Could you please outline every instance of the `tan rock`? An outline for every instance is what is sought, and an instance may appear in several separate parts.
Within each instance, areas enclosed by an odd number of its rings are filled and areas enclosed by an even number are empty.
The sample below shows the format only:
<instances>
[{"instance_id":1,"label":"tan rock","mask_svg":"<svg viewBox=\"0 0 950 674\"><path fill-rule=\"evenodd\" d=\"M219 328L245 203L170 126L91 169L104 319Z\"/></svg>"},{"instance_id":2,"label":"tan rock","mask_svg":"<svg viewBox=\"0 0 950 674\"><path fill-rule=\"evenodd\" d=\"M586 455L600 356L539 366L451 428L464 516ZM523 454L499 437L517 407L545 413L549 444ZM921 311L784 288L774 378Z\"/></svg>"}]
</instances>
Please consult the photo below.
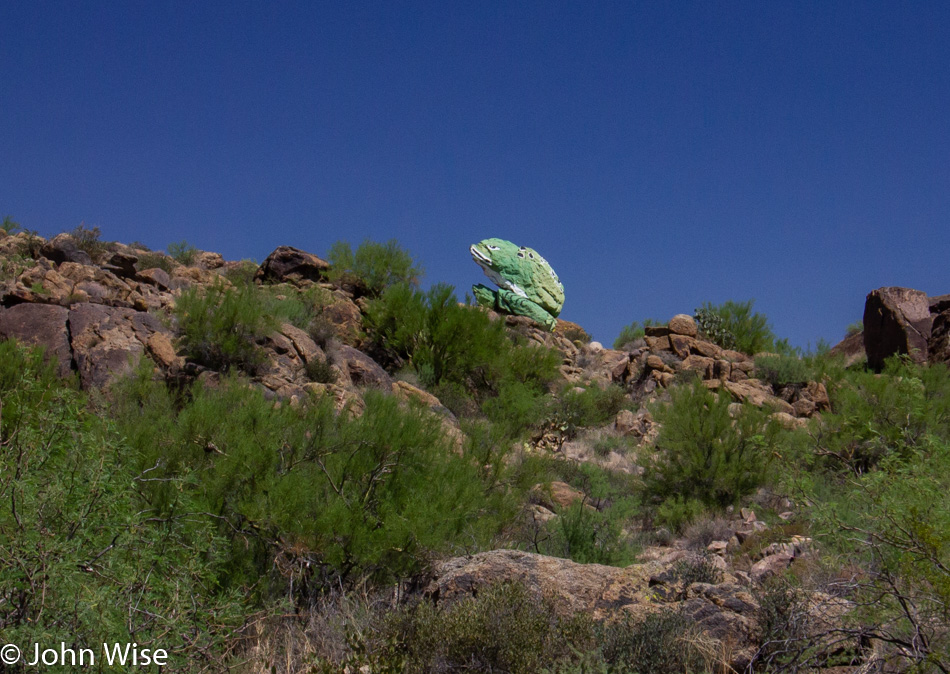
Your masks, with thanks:
<instances>
[{"instance_id":1,"label":"tan rock","mask_svg":"<svg viewBox=\"0 0 950 674\"><path fill-rule=\"evenodd\" d=\"M631 410L623 409L617 415L615 419L614 426L615 430L624 435L630 434L637 426L637 418Z\"/></svg>"},{"instance_id":2,"label":"tan rock","mask_svg":"<svg viewBox=\"0 0 950 674\"><path fill-rule=\"evenodd\" d=\"M576 503L584 503L586 499L586 495L582 492L561 481L555 481L548 484L538 484L533 487L531 491L533 498L537 500L546 507L552 510L568 508Z\"/></svg>"},{"instance_id":3,"label":"tan rock","mask_svg":"<svg viewBox=\"0 0 950 674\"><path fill-rule=\"evenodd\" d=\"M649 350L654 352L665 351L670 351L672 348L669 336L667 335L663 335L661 336L647 336L644 338L646 345Z\"/></svg>"},{"instance_id":4,"label":"tan rock","mask_svg":"<svg viewBox=\"0 0 950 674\"><path fill-rule=\"evenodd\" d=\"M182 358L178 357L175 349L168 335L163 333L156 332L148 338L146 345L150 354L156 362L164 368L174 370L179 368L183 362Z\"/></svg>"},{"instance_id":5,"label":"tan rock","mask_svg":"<svg viewBox=\"0 0 950 674\"><path fill-rule=\"evenodd\" d=\"M794 430L806 427L808 422L807 419L801 418L797 418L790 414L783 412L775 412L770 415L770 418L776 421L784 428L790 430Z\"/></svg>"},{"instance_id":6,"label":"tan rock","mask_svg":"<svg viewBox=\"0 0 950 674\"><path fill-rule=\"evenodd\" d=\"M711 358L691 354L679 364L681 369L691 371L696 371L705 379L713 378L713 374L715 361Z\"/></svg>"},{"instance_id":7,"label":"tan rock","mask_svg":"<svg viewBox=\"0 0 950 674\"><path fill-rule=\"evenodd\" d=\"M284 323L280 329L282 334L288 339L295 350L304 363L309 363L314 360L323 360L327 357L323 351L306 332L288 323Z\"/></svg>"},{"instance_id":8,"label":"tan rock","mask_svg":"<svg viewBox=\"0 0 950 674\"><path fill-rule=\"evenodd\" d=\"M671 334L669 337L672 351L678 356L684 359L690 355L691 349L695 341L692 337L676 334Z\"/></svg>"},{"instance_id":9,"label":"tan rock","mask_svg":"<svg viewBox=\"0 0 950 674\"><path fill-rule=\"evenodd\" d=\"M801 398L791 403L796 417L811 417L816 410L816 406L814 402L806 398Z\"/></svg>"},{"instance_id":10,"label":"tan rock","mask_svg":"<svg viewBox=\"0 0 950 674\"><path fill-rule=\"evenodd\" d=\"M699 355L711 358L721 358L723 355L723 349L714 343L698 339L693 341L690 347L692 352Z\"/></svg>"},{"instance_id":11,"label":"tan rock","mask_svg":"<svg viewBox=\"0 0 950 674\"><path fill-rule=\"evenodd\" d=\"M803 391L804 396L814 403L817 411L821 412L831 410L830 399L826 388L824 384L820 382L816 382L812 381L807 383Z\"/></svg>"},{"instance_id":12,"label":"tan rock","mask_svg":"<svg viewBox=\"0 0 950 674\"><path fill-rule=\"evenodd\" d=\"M429 408L438 408L442 407L441 401L435 396L404 381L393 381L392 386L392 393L402 400L409 402L418 402Z\"/></svg>"},{"instance_id":13,"label":"tan rock","mask_svg":"<svg viewBox=\"0 0 950 674\"><path fill-rule=\"evenodd\" d=\"M698 334L698 329L695 321L692 316L684 314L678 314L670 320L668 327L671 334L688 336L689 337L696 337Z\"/></svg>"}]
</instances>

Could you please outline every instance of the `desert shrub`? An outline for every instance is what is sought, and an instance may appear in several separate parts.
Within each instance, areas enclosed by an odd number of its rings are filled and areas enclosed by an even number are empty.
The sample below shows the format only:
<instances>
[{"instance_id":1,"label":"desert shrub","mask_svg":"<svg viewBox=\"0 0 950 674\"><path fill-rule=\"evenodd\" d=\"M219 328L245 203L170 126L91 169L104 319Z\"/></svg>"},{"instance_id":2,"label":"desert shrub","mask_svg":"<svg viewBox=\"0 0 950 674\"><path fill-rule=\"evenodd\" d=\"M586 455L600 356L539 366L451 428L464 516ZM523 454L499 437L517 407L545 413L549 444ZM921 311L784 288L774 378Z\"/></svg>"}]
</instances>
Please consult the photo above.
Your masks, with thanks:
<instances>
[{"instance_id":1,"label":"desert shrub","mask_svg":"<svg viewBox=\"0 0 950 674\"><path fill-rule=\"evenodd\" d=\"M511 427L526 429L541 414L540 399L549 383L557 376L560 356L552 350L528 346L511 341L502 322L491 320L487 313L477 308L459 304L450 285L437 284L425 293L404 284L398 284L388 288L366 308L365 326L374 348L391 367L407 363L415 369L423 386L433 388L450 384L460 386L481 403L486 414Z\"/></svg>"},{"instance_id":2,"label":"desert shrub","mask_svg":"<svg viewBox=\"0 0 950 674\"><path fill-rule=\"evenodd\" d=\"M717 541L728 541L734 534L735 528L729 521L720 517L706 517L694 521L687 526L683 532L688 548L698 551L705 551L710 543Z\"/></svg>"},{"instance_id":3,"label":"desert shrub","mask_svg":"<svg viewBox=\"0 0 950 674\"><path fill-rule=\"evenodd\" d=\"M858 321L848 325L845 333L845 337L850 337L864 331L863 321Z\"/></svg>"},{"instance_id":4,"label":"desert shrub","mask_svg":"<svg viewBox=\"0 0 950 674\"><path fill-rule=\"evenodd\" d=\"M277 327L270 305L257 287L226 288L223 284L217 284L203 289L195 287L187 289L176 302L175 309L182 347L187 357L212 369L224 370L235 367L252 373L261 364L263 355L256 343Z\"/></svg>"},{"instance_id":5,"label":"desert shrub","mask_svg":"<svg viewBox=\"0 0 950 674\"><path fill-rule=\"evenodd\" d=\"M332 265L327 277L332 281L352 280L364 288L369 296L377 297L388 287L398 284L416 285L423 272L421 267L414 262L409 252L401 248L395 240L380 243L367 240L358 246L354 253L349 243L344 241L335 242L328 253L328 262Z\"/></svg>"},{"instance_id":6,"label":"desert shrub","mask_svg":"<svg viewBox=\"0 0 950 674\"><path fill-rule=\"evenodd\" d=\"M195 247L184 240L178 242L170 243L167 248L168 255L177 262L186 266L190 266L194 264L200 251Z\"/></svg>"},{"instance_id":7,"label":"desert shrub","mask_svg":"<svg viewBox=\"0 0 950 674\"><path fill-rule=\"evenodd\" d=\"M3 407L0 436L0 558L0 624L6 641L19 644L63 642L77 648L88 647L101 654L98 643L135 641L142 647L165 649L170 654L169 671L192 671L196 662L213 669L222 668L230 637L241 625L247 608L241 595L220 590L220 539L211 520L189 524L159 516L140 491L150 477L110 422L89 406L86 396L57 379L54 368L39 355L8 341L0 343L0 398Z\"/></svg>"},{"instance_id":8,"label":"desert shrub","mask_svg":"<svg viewBox=\"0 0 950 674\"><path fill-rule=\"evenodd\" d=\"M579 342L583 344L588 344L592 341L593 337L578 325L577 327L571 327L564 330L561 334L571 342Z\"/></svg>"},{"instance_id":9,"label":"desert shrub","mask_svg":"<svg viewBox=\"0 0 950 674\"><path fill-rule=\"evenodd\" d=\"M654 520L657 525L669 528L673 532L683 531L687 525L701 517L705 511L704 503L695 498L684 498L679 495L671 495L663 499L656 509Z\"/></svg>"},{"instance_id":10,"label":"desert shrub","mask_svg":"<svg viewBox=\"0 0 950 674\"><path fill-rule=\"evenodd\" d=\"M337 378L337 373L333 368L328 358L324 357L316 357L307 362L305 368L308 379L314 382L328 384L336 383Z\"/></svg>"},{"instance_id":11,"label":"desert shrub","mask_svg":"<svg viewBox=\"0 0 950 674\"><path fill-rule=\"evenodd\" d=\"M170 274L174 269L176 265L172 258L160 252L147 252L138 255L137 269L142 270L157 268L161 269Z\"/></svg>"},{"instance_id":12,"label":"desert shrub","mask_svg":"<svg viewBox=\"0 0 950 674\"><path fill-rule=\"evenodd\" d=\"M832 391L832 412L823 414L823 423L816 441L804 458L810 462L817 460L826 467L861 474L871 469L885 457L911 458L930 437L950 440L950 378L944 365L922 367L896 358L889 360L881 377L862 371L848 372L845 378Z\"/></svg>"},{"instance_id":13,"label":"desert shrub","mask_svg":"<svg viewBox=\"0 0 950 674\"><path fill-rule=\"evenodd\" d=\"M91 257L94 262L99 261L108 249L108 243L101 241L101 232L99 226L88 227L83 223L78 226L68 233L78 248L84 251Z\"/></svg>"},{"instance_id":14,"label":"desert shrub","mask_svg":"<svg viewBox=\"0 0 950 674\"><path fill-rule=\"evenodd\" d=\"M417 572L433 553L446 554L464 546L482 544L498 528L504 494L486 493L479 464L449 449L438 419L424 410L404 409L393 396L367 394L363 414L357 418L334 412L331 398L296 407L274 405L238 377L226 378L214 388L196 386L179 399L144 373L122 392L120 415L123 431L139 454L143 467L157 466L148 485L150 501L169 518L177 513L211 513L210 520L227 539L227 582L263 597L282 594L304 602L332 582L347 582L367 578L383 581Z\"/></svg>"},{"instance_id":15,"label":"desert shrub","mask_svg":"<svg viewBox=\"0 0 950 674\"><path fill-rule=\"evenodd\" d=\"M21 230L21 225L14 220L11 215L6 215L0 223L0 229L1 229L8 234L14 234Z\"/></svg>"},{"instance_id":16,"label":"desert shrub","mask_svg":"<svg viewBox=\"0 0 950 674\"><path fill-rule=\"evenodd\" d=\"M547 555L565 558L582 564L593 563L608 565L624 566L635 561L639 547L624 535L623 527L633 515L635 501L631 499L599 512L588 504L576 503L560 511L557 519L551 521L546 529L546 537L539 541L534 551Z\"/></svg>"},{"instance_id":17,"label":"desert shrub","mask_svg":"<svg viewBox=\"0 0 950 674\"><path fill-rule=\"evenodd\" d=\"M660 325L660 322L650 318L646 318L642 323L635 321L621 329L620 333L614 341L613 346L616 349L622 349L627 345L645 336L645 328L656 325Z\"/></svg>"},{"instance_id":18,"label":"desert shrub","mask_svg":"<svg viewBox=\"0 0 950 674\"><path fill-rule=\"evenodd\" d=\"M436 606L428 602L421 603L413 609L391 617L386 635L388 642L398 644L405 654L405 671L435 673L458 671L540 673L547 667L576 657L575 653L591 650L595 643L595 630L592 622L586 617L559 618L551 601L537 597L520 584L504 581L481 588L476 596L462 599L447 606Z\"/></svg>"},{"instance_id":19,"label":"desert shrub","mask_svg":"<svg viewBox=\"0 0 950 674\"><path fill-rule=\"evenodd\" d=\"M712 394L700 381L691 386L671 390L671 403L654 408L654 415L661 427L656 443L657 457L646 473L648 491L660 501L674 495L685 503L694 499L708 506L724 507L753 492L766 481L766 471L778 434L777 424L768 421L765 413L750 405L745 405L735 422L729 414L729 396Z\"/></svg>"},{"instance_id":20,"label":"desert shrub","mask_svg":"<svg viewBox=\"0 0 950 674\"><path fill-rule=\"evenodd\" d=\"M684 588L694 583L703 583L716 584L722 582L723 574L706 553L697 557L682 560L673 565L670 570L670 576L673 582L682 583Z\"/></svg>"},{"instance_id":21,"label":"desert shrub","mask_svg":"<svg viewBox=\"0 0 950 674\"><path fill-rule=\"evenodd\" d=\"M790 384L802 384L813 378L813 374L805 360L793 355L761 355L755 359L755 375L775 387L780 387Z\"/></svg>"},{"instance_id":22,"label":"desert shrub","mask_svg":"<svg viewBox=\"0 0 950 674\"><path fill-rule=\"evenodd\" d=\"M248 259L244 259L237 263L231 265L226 268L223 274L226 279L235 286L249 285L253 284L255 276L259 266L255 261Z\"/></svg>"},{"instance_id":23,"label":"desert shrub","mask_svg":"<svg viewBox=\"0 0 950 674\"><path fill-rule=\"evenodd\" d=\"M737 350L750 355L762 352L775 352L786 355L792 355L795 351L786 340L779 340L774 333L765 315L751 310L755 301L735 302L731 300L719 305L713 305L707 302L695 312L695 318L702 334L715 343L724 348Z\"/></svg>"},{"instance_id":24,"label":"desert shrub","mask_svg":"<svg viewBox=\"0 0 950 674\"><path fill-rule=\"evenodd\" d=\"M702 672L712 669L709 665L710 655L708 647L704 648L695 624L683 614L675 611L660 611L638 619L628 618L608 626L604 634L602 652L611 674L632 674L642 672L669 674L681 672Z\"/></svg>"}]
</instances>

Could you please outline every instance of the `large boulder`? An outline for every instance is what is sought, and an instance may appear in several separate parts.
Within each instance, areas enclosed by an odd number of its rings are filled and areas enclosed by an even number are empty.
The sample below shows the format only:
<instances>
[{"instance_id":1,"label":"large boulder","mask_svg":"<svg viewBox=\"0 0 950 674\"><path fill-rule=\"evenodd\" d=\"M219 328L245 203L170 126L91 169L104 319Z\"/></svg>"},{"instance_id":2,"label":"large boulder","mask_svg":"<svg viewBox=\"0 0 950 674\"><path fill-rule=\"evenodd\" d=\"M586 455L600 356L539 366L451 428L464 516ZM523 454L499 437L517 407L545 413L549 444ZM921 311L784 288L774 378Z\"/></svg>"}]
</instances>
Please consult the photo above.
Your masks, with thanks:
<instances>
[{"instance_id":1,"label":"large boulder","mask_svg":"<svg viewBox=\"0 0 950 674\"><path fill-rule=\"evenodd\" d=\"M659 611L680 609L706 634L731 648L731 663L738 668L746 666L755 650L758 631L757 619L758 605L748 590L738 585L731 576L724 575L720 584L697 583L683 584L674 568L674 560L654 561L622 568L593 564L580 564L569 560L513 550L496 550L465 557L450 559L437 567L435 578L426 589L426 595L435 601L451 603L477 594L480 588L493 583L511 581L521 583L531 594L552 599L554 609L559 615L588 614L596 621L613 621L628 615L638 618Z\"/></svg>"},{"instance_id":2,"label":"large boulder","mask_svg":"<svg viewBox=\"0 0 950 674\"><path fill-rule=\"evenodd\" d=\"M914 362L923 363L928 359L928 341L931 335L932 323L929 296L921 291L898 287L885 287L873 291L867 295L863 321L864 327L864 344L869 367L879 370L883 367L884 360L892 355L907 354Z\"/></svg>"},{"instance_id":3,"label":"large boulder","mask_svg":"<svg viewBox=\"0 0 950 674\"><path fill-rule=\"evenodd\" d=\"M81 302L69 310L69 326L72 348L82 387L87 389L104 387L120 376L131 373L151 342L150 352L162 345L151 339L156 333L170 333L159 320L150 314L130 309Z\"/></svg>"},{"instance_id":4,"label":"large boulder","mask_svg":"<svg viewBox=\"0 0 950 674\"><path fill-rule=\"evenodd\" d=\"M865 359L866 355L864 344L864 334L862 330L848 336L843 340L830 349L829 355L834 356L838 356L843 358L845 367L849 367Z\"/></svg>"},{"instance_id":5,"label":"large boulder","mask_svg":"<svg viewBox=\"0 0 950 674\"><path fill-rule=\"evenodd\" d=\"M950 308L935 316L932 331L931 338L928 345L929 355L930 362L950 364Z\"/></svg>"},{"instance_id":6,"label":"large boulder","mask_svg":"<svg viewBox=\"0 0 950 674\"><path fill-rule=\"evenodd\" d=\"M318 281L323 279L326 271L330 268L330 264L315 255L290 246L279 246L263 261L254 278L266 283L276 283L305 280Z\"/></svg>"},{"instance_id":7,"label":"large boulder","mask_svg":"<svg viewBox=\"0 0 950 674\"><path fill-rule=\"evenodd\" d=\"M14 339L23 343L43 347L47 357L56 360L58 374L64 377L72 371L72 351L70 345L68 322L69 310L63 307L49 304L19 304L8 308L0 308L0 339Z\"/></svg>"},{"instance_id":8,"label":"large boulder","mask_svg":"<svg viewBox=\"0 0 950 674\"><path fill-rule=\"evenodd\" d=\"M71 262L88 265L93 263L90 255L78 247L73 237L67 233L63 233L45 242L40 248L40 254L44 257L56 263Z\"/></svg>"},{"instance_id":9,"label":"large boulder","mask_svg":"<svg viewBox=\"0 0 950 674\"><path fill-rule=\"evenodd\" d=\"M362 387L372 387L387 391L392 391L392 379L380 365L367 355L347 345L341 345L337 352L338 357L344 362L353 384Z\"/></svg>"}]
</instances>

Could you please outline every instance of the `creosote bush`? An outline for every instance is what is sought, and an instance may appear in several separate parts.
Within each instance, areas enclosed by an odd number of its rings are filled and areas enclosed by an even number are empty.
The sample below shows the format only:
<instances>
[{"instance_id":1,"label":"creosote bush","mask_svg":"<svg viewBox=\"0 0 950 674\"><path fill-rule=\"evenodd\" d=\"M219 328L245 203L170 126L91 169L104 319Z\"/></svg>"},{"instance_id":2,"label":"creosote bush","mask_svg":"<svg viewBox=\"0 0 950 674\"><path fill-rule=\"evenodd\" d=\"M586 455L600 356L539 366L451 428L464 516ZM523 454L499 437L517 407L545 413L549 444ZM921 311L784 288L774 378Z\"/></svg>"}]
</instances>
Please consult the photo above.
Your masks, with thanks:
<instances>
[{"instance_id":1,"label":"creosote bush","mask_svg":"<svg viewBox=\"0 0 950 674\"><path fill-rule=\"evenodd\" d=\"M186 266L190 266L194 264L200 251L195 247L184 240L169 244L167 250L169 256L179 263Z\"/></svg>"},{"instance_id":2,"label":"creosote bush","mask_svg":"<svg viewBox=\"0 0 950 674\"><path fill-rule=\"evenodd\" d=\"M423 273L422 268L413 261L409 252L401 248L395 239L382 243L366 240L358 246L355 253L348 242L340 241L333 244L327 256L331 267L327 277L334 282L348 281L356 285L372 297L378 296L388 287L398 284L416 285Z\"/></svg>"},{"instance_id":3,"label":"creosote bush","mask_svg":"<svg viewBox=\"0 0 950 674\"><path fill-rule=\"evenodd\" d=\"M786 340L779 340L774 333L765 315L752 310L755 301L737 302L729 300L719 305L705 303L695 311L694 317L701 332L706 338L724 348L737 350L750 355L762 352L774 352L791 356L795 351Z\"/></svg>"},{"instance_id":4,"label":"creosote bush","mask_svg":"<svg viewBox=\"0 0 950 674\"><path fill-rule=\"evenodd\" d=\"M635 321L628 325L623 327L618 337L614 340L613 347L616 349L622 349L627 345L645 336L645 328L651 326L660 325L660 322L650 318L646 318L642 323Z\"/></svg>"},{"instance_id":5,"label":"creosote bush","mask_svg":"<svg viewBox=\"0 0 950 674\"><path fill-rule=\"evenodd\" d=\"M699 381L692 385L671 390L671 403L655 407L654 415L662 428L656 442L656 457L646 474L648 492L659 501L676 498L687 504L693 499L709 507L723 508L750 494L766 481L766 469L777 441L779 429L775 423L768 420L766 413L750 405L745 405L735 421L729 414L730 396L713 394Z\"/></svg>"}]
</instances>

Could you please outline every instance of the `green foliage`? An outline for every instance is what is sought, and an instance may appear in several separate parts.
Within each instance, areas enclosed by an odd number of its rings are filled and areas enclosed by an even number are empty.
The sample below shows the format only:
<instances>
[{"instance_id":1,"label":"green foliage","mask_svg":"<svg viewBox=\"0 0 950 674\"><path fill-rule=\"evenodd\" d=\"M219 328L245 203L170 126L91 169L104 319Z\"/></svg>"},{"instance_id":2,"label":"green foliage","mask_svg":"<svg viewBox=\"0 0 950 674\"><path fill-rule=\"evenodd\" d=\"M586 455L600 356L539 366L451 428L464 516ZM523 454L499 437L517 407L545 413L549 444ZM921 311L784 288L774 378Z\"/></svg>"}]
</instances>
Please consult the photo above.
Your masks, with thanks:
<instances>
[{"instance_id":1,"label":"green foliage","mask_svg":"<svg viewBox=\"0 0 950 674\"><path fill-rule=\"evenodd\" d=\"M163 270L167 273L171 273L176 266L172 258L160 252L147 252L138 255L137 268L143 271L147 269L157 268Z\"/></svg>"},{"instance_id":2,"label":"green foliage","mask_svg":"<svg viewBox=\"0 0 950 674\"><path fill-rule=\"evenodd\" d=\"M792 355L795 351L786 340L778 340L764 314L751 311L755 301L735 302L731 300L719 305L713 305L707 302L701 308L697 309L694 316L701 333L711 341L726 349L734 349L750 355L762 352L775 352L786 355Z\"/></svg>"},{"instance_id":3,"label":"green foliage","mask_svg":"<svg viewBox=\"0 0 950 674\"><path fill-rule=\"evenodd\" d=\"M150 479L109 422L88 407L84 395L57 380L52 366L37 353L20 349L13 341L0 342L0 399L3 408L0 435L0 558L0 620L5 640L19 645L59 643L91 648L99 655L102 642L136 642L141 646L168 650L171 671L191 671L196 660L221 666L227 640L240 625L247 610L240 595L218 590L219 539L209 522L190 524L191 536L181 521L158 517L140 491Z\"/></svg>"},{"instance_id":4,"label":"green foliage","mask_svg":"<svg viewBox=\"0 0 950 674\"><path fill-rule=\"evenodd\" d=\"M558 618L552 602L535 596L521 585L514 583L496 583L479 589L476 596L462 599L448 606L438 606L425 602L391 619L387 630L388 642L399 645L390 652L404 652L406 671L425 673L453 672L458 671L540 673L547 666L576 658L576 653L590 650L595 644L595 630L592 622L584 617Z\"/></svg>"},{"instance_id":5,"label":"green foliage","mask_svg":"<svg viewBox=\"0 0 950 674\"><path fill-rule=\"evenodd\" d=\"M607 627L602 648L603 658L608 665L607 671L613 674L657 673L702 672L708 669L707 654L701 649L695 624L683 614L675 611L662 611L650 614L640 619L629 618Z\"/></svg>"},{"instance_id":6,"label":"green foliage","mask_svg":"<svg viewBox=\"0 0 950 674\"><path fill-rule=\"evenodd\" d=\"M333 368L328 358L324 357L316 357L307 362L305 367L307 376L311 381L319 383L330 384L335 383L337 379L337 373Z\"/></svg>"},{"instance_id":7,"label":"green foliage","mask_svg":"<svg viewBox=\"0 0 950 674\"><path fill-rule=\"evenodd\" d=\"M182 347L186 355L196 362L213 369L223 370L235 367L252 373L262 363L262 355L256 343L278 326L264 294L254 286L227 289L222 283L203 289L193 287L182 293L175 306Z\"/></svg>"},{"instance_id":8,"label":"green foliage","mask_svg":"<svg viewBox=\"0 0 950 674\"><path fill-rule=\"evenodd\" d=\"M183 239L182 241L169 244L167 248L168 255L181 264L186 266L190 266L194 264L200 251Z\"/></svg>"},{"instance_id":9,"label":"green foliage","mask_svg":"<svg viewBox=\"0 0 950 674\"><path fill-rule=\"evenodd\" d=\"M548 555L566 558L582 564L593 563L608 565L623 566L633 563L639 550L623 533L623 527L635 513L635 500L628 497L602 512L594 509L588 504L578 502L560 511L559 516L546 528L548 537L540 542L535 551Z\"/></svg>"},{"instance_id":10,"label":"green foliage","mask_svg":"<svg viewBox=\"0 0 950 674\"><path fill-rule=\"evenodd\" d=\"M661 325L658 321L647 317L642 323L635 321L628 325L623 327L618 337L614 340L613 347L616 349L622 349L627 345L645 336L645 328L656 325Z\"/></svg>"},{"instance_id":11,"label":"green foliage","mask_svg":"<svg viewBox=\"0 0 950 674\"><path fill-rule=\"evenodd\" d=\"M782 387L789 384L802 384L814 378L807 361L793 355L761 355L755 359L755 373L758 378L776 387Z\"/></svg>"},{"instance_id":12,"label":"green foliage","mask_svg":"<svg viewBox=\"0 0 950 674\"><path fill-rule=\"evenodd\" d=\"M741 412L734 421L728 412L731 400L728 396L712 394L700 381L691 386L673 389L671 404L655 408L654 415L662 428L656 442L657 457L646 473L648 491L662 501L674 495L686 501L694 499L708 506L725 507L748 495L765 482L768 463L777 440L778 428L774 422L769 422L764 412L750 405L744 405Z\"/></svg>"},{"instance_id":13,"label":"green foliage","mask_svg":"<svg viewBox=\"0 0 950 674\"><path fill-rule=\"evenodd\" d=\"M348 280L362 286L370 296L377 297L388 287L399 284L415 286L422 275L422 268L415 263L408 251L401 248L395 240L380 243L367 240L358 246L354 253L349 243L344 241L335 242L328 253L328 262L332 265L327 277L332 281L343 281Z\"/></svg>"},{"instance_id":14,"label":"green foliage","mask_svg":"<svg viewBox=\"0 0 950 674\"><path fill-rule=\"evenodd\" d=\"M108 249L108 244L100 240L101 234L100 228L96 226L89 228L83 223L78 226L68 233L78 248L84 251L91 257L94 262L100 260Z\"/></svg>"},{"instance_id":15,"label":"green foliage","mask_svg":"<svg viewBox=\"0 0 950 674\"><path fill-rule=\"evenodd\" d=\"M572 342L579 342L583 344L589 344L592 340L592 336L579 326L575 327L571 327L564 330L561 334L566 338Z\"/></svg>"},{"instance_id":16,"label":"green foliage","mask_svg":"<svg viewBox=\"0 0 950 674\"><path fill-rule=\"evenodd\" d=\"M696 520L704 513L705 509L704 503L695 498L686 499L679 495L672 495L666 497L659 505L656 510L655 521L659 525L668 527L673 532L682 532L687 525Z\"/></svg>"},{"instance_id":17,"label":"green foliage","mask_svg":"<svg viewBox=\"0 0 950 674\"><path fill-rule=\"evenodd\" d=\"M1 229L8 234L14 234L22 229L20 224L13 220L12 216L6 215L0 223L0 229Z\"/></svg>"},{"instance_id":18,"label":"green foliage","mask_svg":"<svg viewBox=\"0 0 950 674\"><path fill-rule=\"evenodd\" d=\"M845 379L832 390L832 413L824 413L821 432L816 439L817 447L812 447L804 458L812 463L815 459L828 468L860 474L868 472L886 457L908 458L933 436L941 440L950 439L950 377L945 366L937 365L926 367L917 366L904 359L890 359L880 377L865 371L848 372Z\"/></svg>"},{"instance_id":19,"label":"green foliage","mask_svg":"<svg viewBox=\"0 0 950 674\"><path fill-rule=\"evenodd\" d=\"M425 293L403 283L388 288L367 306L365 322L367 332L383 360L391 364L409 363L417 372L421 383L427 387L451 387L457 396L464 391L475 400L483 401L483 410L495 421L515 432L523 431L538 420L543 411L541 399L549 382L556 378L560 357L555 351L513 343L502 322L491 320L487 313L477 308L459 304L450 285L437 284Z\"/></svg>"},{"instance_id":20,"label":"green foliage","mask_svg":"<svg viewBox=\"0 0 950 674\"><path fill-rule=\"evenodd\" d=\"M146 467L155 466L148 498L169 517L182 513L214 513L212 521L231 542L227 548L228 583L287 596L286 582L292 583L294 598L304 599L329 583L370 577L381 582L418 571L432 553L447 554L464 545L478 545L495 532L506 503L504 495L485 489L478 463L449 449L437 418L423 410L402 408L393 396L367 394L362 416L335 415L330 398L297 407L275 406L238 378L228 378L215 388L196 387L180 400L145 373L122 390L119 413L123 429Z\"/></svg>"},{"instance_id":21,"label":"green foliage","mask_svg":"<svg viewBox=\"0 0 950 674\"><path fill-rule=\"evenodd\" d=\"M223 274L225 278L235 286L251 285L254 281L255 275L260 266L254 261L249 259L245 259L227 267Z\"/></svg>"},{"instance_id":22,"label":"green foliage","mask_svg":"<svg viewBox=\"0 0 950 674\"><path fill-rule=\"evenodd\" d=\"M858 321L847 325L845 337L850 337L864 331L863 321Z\"/></svg>"}]
</instances>

